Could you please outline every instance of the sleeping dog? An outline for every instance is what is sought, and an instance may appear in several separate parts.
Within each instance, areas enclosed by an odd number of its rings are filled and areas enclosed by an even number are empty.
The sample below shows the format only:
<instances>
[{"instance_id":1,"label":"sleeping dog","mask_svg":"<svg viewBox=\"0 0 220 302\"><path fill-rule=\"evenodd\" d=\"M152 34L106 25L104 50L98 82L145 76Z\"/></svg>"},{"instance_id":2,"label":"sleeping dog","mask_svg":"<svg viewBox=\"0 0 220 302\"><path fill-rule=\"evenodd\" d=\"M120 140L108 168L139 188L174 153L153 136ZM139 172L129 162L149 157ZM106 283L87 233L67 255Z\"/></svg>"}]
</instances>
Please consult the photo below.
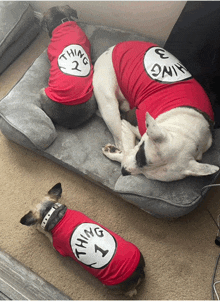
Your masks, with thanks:
<instances>
[{"instance_id":1,"label":"sleeping dog","mask_svg":"<svg viewBox=\"0 0 220 302\"><path fill-rule=\"evenodd\" d=\"M23 224L28 226L35 225L37 229L47 236L57 251L63 256L70 256L72 258L109 288L114 290L114 292L122 293L131 297L137 294L136 288L145 277L144 269L145 263L143 256L137 247L131 243L126 241L118 235L92 220L80 212L68 209L65 205L58 203L62 193L62 188L60 182L50 190L47 195L26 214L20 221Z\"/></svg>"},{"instance_id":2,"label":"sleeping dog","mask_svg":"<svg viewBox=\"0 0 220 302\"><path fill-rule=\"evenodd\" d=\"M75 128L89 119L97 111L97 104L94 97L92 84L93 72L93 67L90 56L90 50L91 46L89 41L85 34L75 21L77 18L77 12L67 5L59 7L53 7L46 12L41 20L43 28L47 30L51 40L47 51L51 66L48 86L40 91L41 97L42 108L53 121L58 124L68 128Z\"/></svg>"},{"instance_id":3,"label":"sleeping dog","mask_svg":"<svg viewBox=\"0 0 220 302\"><path fill-rule=\"evenodd\" d=\"M173 181L185 178L187 176L204 176L217 172L219 167L212 165L200 163L196 160L201 160L203 153L207 151L212 144L212 136L210 126L213 122L214 116L209 100L203 89L180 62L172 55L162 48L152 43L136 41L128 41L117 44L109 49L99 57L95 64L93 81L94 91L99 110L115 141L115 145L108 144L103 148L103 152L109 159L120 162L123 175L129 175L144 174L147 178L163 181ZM128 111L135 107L138 127L135 127L128 122L120 119L120 111ZM135 144L138 137L139 142Z\"/></svg>"}]
</instances>

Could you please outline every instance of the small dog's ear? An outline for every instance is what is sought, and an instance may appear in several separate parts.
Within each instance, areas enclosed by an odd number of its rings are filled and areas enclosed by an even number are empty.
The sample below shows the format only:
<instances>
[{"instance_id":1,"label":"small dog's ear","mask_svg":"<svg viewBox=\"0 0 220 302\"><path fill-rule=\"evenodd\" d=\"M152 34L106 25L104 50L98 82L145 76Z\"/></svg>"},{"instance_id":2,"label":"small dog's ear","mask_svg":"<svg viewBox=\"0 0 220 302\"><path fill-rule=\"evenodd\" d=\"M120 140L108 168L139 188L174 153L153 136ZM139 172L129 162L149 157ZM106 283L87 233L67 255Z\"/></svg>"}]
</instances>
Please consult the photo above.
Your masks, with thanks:
<instances>
[{"instance_id":1,"label":"small dog's ear","mask_svg":"<svg viewBox=\"0 0 220 302\"><path fill-rule=\"evenodd\" d=\"M71 9L70 14L70 20L71 18L74 22L74 19L78 19L77 11L73 9Z\"/></svg>"},{"instance_id":2,"label":"small dog's ear","mask_svg":"<svg viewBox=\"0 0 220 302\"><path fill-rule=\"evenodd\" d=\"M29 211L26 215L21 218L20 223L24 225L29 226L36 224L38 220L35 218L34 217L32 211Z\"/></svg>"},{"instance_id":3,"label":"small dog's ear","mask_svg":"<svg viewBox=\"0 0 220 302\"><path fill-rule=\"evenodd\" d=\"M46 23L46 19L45 15L39 12L35 11L34 10L34 15L35 17L38 21L43 31L48 32L47 24Z\"/></svg>"},{"instance_id":4,"label":"small dog's ear","mask_svg":"<svg viewBox=\"0 0 220 302\"><path fill-rule=\"evenodd\" d=\"M77 11L73 9L68 5L66 5L62 7L63 10L66 16L68 16L70 19L75 20L73 19L78 19L77 12Z\"/></svg>"},{"instance_id":5,"label":"small dog's ear","mask_svg":"<svg viewBox=\"0 0 220 302\"><path fill-rule=\"evenodd\" d=\"M61 183L58 183L48 191L49 196L50 195L54 195L58 198L61 198L62 192L62 190Z\"/></svg>"},{"instance_id":6,"label":"small dog's ear","mask_svg":"<svg viewBox=\"0 0 220 302\"><path fill-rule=\"evenodd\" d=\"M40 25L42 21L44 16L43 14L37 11L34 11L34 14L35 18L39 21Z\"/></svg>"}]
</instances>

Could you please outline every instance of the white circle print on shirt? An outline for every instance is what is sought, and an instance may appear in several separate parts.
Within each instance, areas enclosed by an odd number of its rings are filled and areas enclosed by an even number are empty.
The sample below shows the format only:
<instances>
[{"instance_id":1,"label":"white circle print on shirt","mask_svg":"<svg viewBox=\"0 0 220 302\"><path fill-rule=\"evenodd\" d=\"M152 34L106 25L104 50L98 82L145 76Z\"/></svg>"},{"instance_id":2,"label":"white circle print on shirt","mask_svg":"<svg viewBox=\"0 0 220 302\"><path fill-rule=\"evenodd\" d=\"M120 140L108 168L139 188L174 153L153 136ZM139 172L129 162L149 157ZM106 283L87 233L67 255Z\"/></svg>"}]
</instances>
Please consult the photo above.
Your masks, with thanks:
<instances>
[{"instance_id":1,"label":"white circle print on shirt","mask_svg":"<svg viewBox=\"0 0 220 302\"><path fill-rule=\"evenodd\" d=\"M189 72L181 63L177 58L164 49L163 48L154 46L154 47L149 48L146 52L144 58L144 64L145 70L150 78L156 81L164 83L173 83L183 81L192 78L192 76Z\"/></svg>"},{"instance_id":2,"label":"white circle print on shirt","mask_svg":"<svg viewBox=\"0 0 220 302\"><path fill-rule=\"evenodd\" d=\"M73 253L78 260L89 267L97 269L101 269L105 267L110 263L114 256L116 252L117 247L117 243L114 237L108 232L97 224L89 223L83 223L76 227L76 228L73 232L71 238L70 243Z\"/></svg>"},{"instance_id":3,"label":"white circle print on shirt","mask_svg":"<svg viewBox=\"0 0 220 302\"><path fill-rule=\"evenodd\" d=\"M65 74L80 77L85 77L89 75L91 68L90 61L88 56L86 52L81 45L77 45L73 44L64 48L61 54L59 55L58 60L58 65L60 70Z\"/></svg>"}]
</instances>

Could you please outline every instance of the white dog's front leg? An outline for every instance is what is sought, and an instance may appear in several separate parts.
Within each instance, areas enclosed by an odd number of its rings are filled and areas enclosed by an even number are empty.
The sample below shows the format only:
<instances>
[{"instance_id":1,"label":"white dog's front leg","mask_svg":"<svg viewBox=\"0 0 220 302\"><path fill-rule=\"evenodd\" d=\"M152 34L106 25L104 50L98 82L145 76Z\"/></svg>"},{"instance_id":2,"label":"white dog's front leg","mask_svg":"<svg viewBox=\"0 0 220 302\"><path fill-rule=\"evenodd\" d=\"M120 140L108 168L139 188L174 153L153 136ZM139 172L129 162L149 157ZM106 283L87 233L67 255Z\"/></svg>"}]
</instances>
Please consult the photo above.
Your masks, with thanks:
<instances>
[{"instance_id":1,"label":"white dog's front leg","mask_svg":"<svg viewBox=\"0 0 220 302\"><path fill-rule=\"evenodd\" d=\"M121 121L120 114L118 105L118 101L113 99L110 103L110 101L105 101L104 102L104 98L102 98L103 101L100 103L98 103L99 110L110 132L112 133L116 147L122 150L122 140Z\"/></svg>"},{"instance_id":2,"label":"white dog's front leg","mask_svg":"<svg viewBox=\"0 0 220 302\"><path fill-rule=\"evenodd\" d=\"M113 47L111 47L98 58L94 66L93 85L95 98L96 98L99 110L102 117L113 136L116 147L122 150L122 143L121 120L119 108L119 103L116 94L118 87L117 81L112 62L112 53Z\"/></svg>"},{"instance_id":3,"label":"white dog's front leg","mask_svg":"<svg viewBox=\"0 0 220 302\"><path fill-rule=\"evenodd\" d=\"M131 150L133 150L136 144L136 132L137 134L139 133L138 129L136 130L137 129L128 122L129 121L123 120L121 122L122 135L123 151L110 144L107 145L102 149L105 156L114 161L122 162L125 155L125 154L130 153Z\"/></svg>"},{"instance_id":4,"label":"white dog's front leg","mask_svg":"<svg viewBox=\"0 0 220 302\"><path fill-rule=\"evenodd\" d=\"M138 126L133 126L132 124L125 120L123 120L123 124L124 128L128 128L139 140L141 139L141 135L139 131Z\"/></svg>"},{"instance_id":5,"label":"white dog's front leg","mask_svg":"<svg viewBox=\"0 0 220 302\"><path fill-rule=\"evenodd\" d=\"M122 138L123 148L125 152L130 150L134 148L136 144L136 137L138 133L137 132L136 127L132 126L128 121L124 120L123 119L121 123L122 127Z\"/></svg>"}]
</instances>

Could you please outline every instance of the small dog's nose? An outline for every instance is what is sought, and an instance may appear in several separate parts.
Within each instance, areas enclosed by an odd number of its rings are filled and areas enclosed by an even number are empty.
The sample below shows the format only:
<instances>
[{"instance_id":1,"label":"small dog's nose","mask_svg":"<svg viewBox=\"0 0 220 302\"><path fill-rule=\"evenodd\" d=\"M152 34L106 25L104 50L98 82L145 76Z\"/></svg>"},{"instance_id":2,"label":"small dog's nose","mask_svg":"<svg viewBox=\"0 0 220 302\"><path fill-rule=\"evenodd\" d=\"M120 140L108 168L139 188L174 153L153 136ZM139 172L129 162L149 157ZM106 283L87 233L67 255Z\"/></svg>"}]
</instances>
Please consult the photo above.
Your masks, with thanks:
<instances>
[{"instance_id":1,"label":"small dog's nose","mask_svg":"<svg viewBox=\"0 0 220 302\"><path fill-rule=\"evenodd\" d=\"M122 166L121 172L123 176L131 175L132 174L128 171L123 167Z\"/></svg>"}]
</instances>

